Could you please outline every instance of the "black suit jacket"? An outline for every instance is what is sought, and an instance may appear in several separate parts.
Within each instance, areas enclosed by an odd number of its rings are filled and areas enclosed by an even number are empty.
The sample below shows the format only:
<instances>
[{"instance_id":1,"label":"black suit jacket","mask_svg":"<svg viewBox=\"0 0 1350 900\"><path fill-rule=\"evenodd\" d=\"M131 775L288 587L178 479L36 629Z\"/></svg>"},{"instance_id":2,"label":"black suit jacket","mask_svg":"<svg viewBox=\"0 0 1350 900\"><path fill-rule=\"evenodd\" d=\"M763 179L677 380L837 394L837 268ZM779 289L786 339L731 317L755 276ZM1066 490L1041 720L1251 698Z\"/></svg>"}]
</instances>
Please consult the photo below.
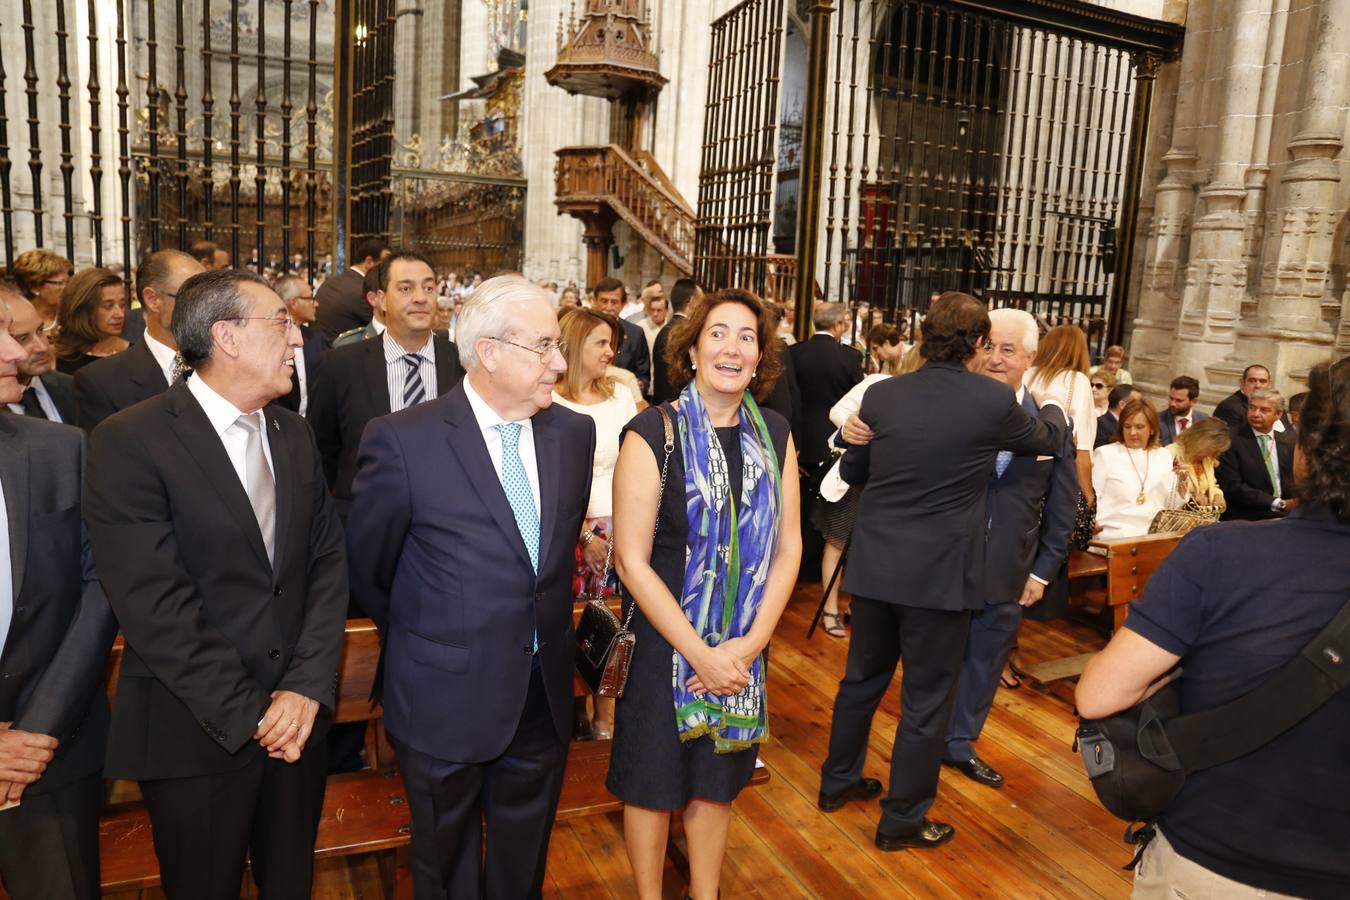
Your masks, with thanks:
<instances>
[{"instance_id":1,"label":"black suit jacket","mask_svg":"<svg viewBox=\"0 0 1350 900\"><path fill-rule=\"evenodd\" d=\"M306 325L299 327L302 338L303 359L306 379L306 389L311 396L320 359L328 347L320 332ZM293 373L291 392L274 402L293 412L299 412L301 401L300 379L298 373Z\"/></svg>"},{"instance_id":2,"label":"black suit jacket","mask_svg":"<svg viewBox=\"0 0 1350 900\"><path fill-rule=\"evenodd\" d=\"M323 476L312 434L302 418L270 404L264 412L276 484L275 562L270 564L256 518L223 444L187 384L178 384L161 396L108 419L90 437L85 514L98 572L127 642L113 712L106 770L111 778L152 779L219 773L243 766L264 752L252 737L274 690L295 691L332 710L347 606L346 567L343 538Z\"/></svg>"},{"instance_id":3,"label":"black suit jacket","mask_svg":"<svg viewBox=\"0 0 1350 900\"><path fill-rule=\"evenodd\" d=\"M367 340L330 350L323 357L310 388L310 399L307 418L315 432L326 481L336 498L339 515L345 521L350 502L362 434L372 419L389 414L391 410L383 338ZM434 336L438 397L448 394L464 376L456 345L445 338Z\"/></svg>"},{"instance_id":4,"label":"black suit jacket","mask_svg":"<svg viewBox=\"0 0 1350 900\"><path fill-rule=\"evenodd\" d=\"M1250 427L1247 419L1249 404L1249 398L1239 389L1219 403L1215 409L1213 415L1226 423L1230 429L1241 427ZM1292 423L1287 413L1282 413L1279 420L1287 432L1293 429Z\"/></svg>"},{"instance_id":5,"label":"black suit jacket","mask_svg":"<svg viewBox=\"0 0 1350 900\"><path fill-rule=\"evenodd\" d=\"M1177 434L1177 416L1169 409L1165 409L1159 415L1160 435L1159 439L1162 446L1167 446L1175 441ZM1188 428L1211 416L1193 407L1188 415L1189 421Z\"/></svg>"},{"instance_id":6,"label":"black suit jacket","mask_svg":"<svg viewBox=\"0 0 1350 900\"><path fill-rule=\"evenodd\" d=\"M1075 451L1071 432L1066 431L1060 454L1052 459L1026 455L1015 456L1001 478L991 474L987 499L988 534L985 546L985 575L983 595L987 603L1007 603L1019 600L1028 576L1033 574L1047 583L1053 580L1067 556L1069 536L1075 521L1078 486ZM1028 392L1023 398L1022 407L1030 415L1039 415L1040 410Z\"/></svg>"},{"instance_id":7,"label":"black suit jacket","mask_svg":"<svg viewBox=\"0 0 1350 900\"><path fill-rule=\"evenodd\" d=\"M829 417L830 410L847 392L863 379L862 354L854 348L842 344L829 334L816 334L808 340L794 345L789 350L800 394L800 415L792 424L801 464L811 471L830 459L828 441L835 428Z\"/></svg>"},{"instance_id":8,"label":"black suit jacket","mask_svg":"<svg viewBox=\"0 0 1350 900\"><path fill-rule=\"evenodd\" d=\"M850 484L865 484L842 589L852 594L911 607L953 611L982 609L985 603L984 576L987 487L1000 448L1021 454L1058 455L1067 451L1067 422L1059 407L1047 407L1039 420L1028 415L1007 385L969 371L959 363L931 361L914 373L876 383L866 391L859 416L875 433L870 445L851 447L842 458L841 473Z\"/></svg>"},{"instance_id":9,"label":"black suit jacket","mask_svg":"<svg viewBox=\"0 0 1350 900\"><path fill-rule=\"evenodd\" d=\"M675 313L659 331L653 342L651 357L652 384L651 391L653 404L671 402L678 398L680 389L673 385L670 378L669 367L665 359L665 350L668 345L670 331L676 321L687 317L682 313Z\"/></svg>"},{"instance_id":10,"label":"black suit jacket","mask_svg":"<svg viewBox=\"0 0 1350 900\"><path fill-rule=\"evenodd\" d=\"M106 658L117 628L94 569L80 511L84 446L83 435L77 428L28 417L0 415L0 483L4 491L14 594L13 620L0 657L0 721L12 721L15 729L55 736L61 744L41 779L26 789L26 795L47 793L102 769L109 711L101 685Z\"/></svg>"},{"instance_id":11,"label":"black suit jacket","mask_svg":"<svg viewBox=\"0 0 1350 900\"><path fill-rule=\"evenodd\" d=\"M576 541L589 497L595 440L594 421L553 403L531 419L540 487L540 565L537 576L462 384L442 397L372 422L363 439L349 523L352 592L381 630L384 720L391 734L416 750L440 759L468 763L494 759L506 750L521 721L532 670L532 635L538 634L540 667L558 740L570 739L575 641L572 617Z\"/></svg>"},{"instance_id":12,"label":"black suit jacket","mask_svg":"<svg viewBox=\"0 0 1350 900\"><path fill-rule=\"evenodd\" d=\"M650 389L652 375L650 355L644 330L635 323L620 318L619 322L626 337L614 360L613 365L627 370L637 377L645 394Z\"/></svg>"},{"instance_id":13,"label":"black suit jacket","mask_svg":"<svg viewBox=\"0 0 1350 900\"><path fill-rule=\"evenodd\" d=\"M344 273L326 278L315 293L317 308L315 325L330 342L343 332L353 328L360 328L370 323L373 317L373 310L365 298L364 276L354 269L348 268Z\"/></svg>"},{"instance_id":14,"label":"black suit jacket","mask_svg":"<svg viewBox=\"0 0 1350 900\"><path fill-rule=\"evenodd\" d=\"M123 352L92 363L80 369L75 375L76 423L87 432L113 414L164 392L169 387L163 373L143 338Z\"/></svg>"},{"instance_id":15,"label":"black suit jacket","mask_svg":"<svg viewBox=\"0 0 1350 900\"><path fill-rule=\"evenodd\" d=\"M801 415L801 396L794 365L787 343L779 337L778 342L779 359L783 367L781 373L768 397L761 406L777 411L792 426Z\"/></svg>"},{"instance_id":16,"label":"black suit jacket","mask_svg":"<svg viewBox=\"0 0 1350 900\"><path fill-rule=\"evenodd\" d=\"M1275 497L1266 465L1253 429L1244 421L1240 426L1230 428L1231 447L1221 458L1215 473L1227 505L1222 517L1226 520L1261 520L1281 517L1286 513L1270 509ZM1282 500L1294 497L1293 463L1295 439L1291 431L1274 432Z\"/></svg>"},{"instance_id":17,"label":"black suit jacket","mask_svg":"<svg viewBox=\"0 0 1350 900\"><path fill-rule=\"evenodd\" d=\"M56 409L59 423L76 425L76 406L74 377L58 371L51 371L35 378L44 387Z\"/></svg>"},{"instance_id":18,"label":"black suit jacket","mask_svg":"<svg viewBox=\"0 0 1350 900\"><path fill-rule=\"evenodd\" d=\"M1119 426L1118 419L1109 410L1097 417L1096 435L1094 441L1094 449L1110 442L1114 437Z\"/></svg>"}]
</instances>

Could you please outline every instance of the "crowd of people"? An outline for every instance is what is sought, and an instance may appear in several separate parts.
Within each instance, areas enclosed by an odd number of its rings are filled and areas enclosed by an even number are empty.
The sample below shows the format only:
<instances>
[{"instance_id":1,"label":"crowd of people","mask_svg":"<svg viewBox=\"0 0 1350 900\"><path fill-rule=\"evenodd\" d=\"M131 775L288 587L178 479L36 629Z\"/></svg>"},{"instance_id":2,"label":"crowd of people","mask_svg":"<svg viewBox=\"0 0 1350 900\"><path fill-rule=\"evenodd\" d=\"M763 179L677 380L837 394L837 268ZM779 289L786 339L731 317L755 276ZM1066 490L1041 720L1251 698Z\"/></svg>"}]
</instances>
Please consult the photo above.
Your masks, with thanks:
<instances>
[{"instance_id":1,"label":"crowd of people","mask_svg":"<svg viewBox=\"0 0 1350 900\"><path fill-rule=\"evenodd\" d=\"M825 812L881 797L875 844L884 851L937 847L956 830L930 816L944 764L993 789L1006 780L976 749L999 686L1018 686L1011 664L1022 616L1063 602L1069 548L1147 532L1162 509L1211 509L1225 519L1288 519L1280 540L1345 544L1346 365L1313 370L1299 428L1259 364L1209 417L1195 407L1200 383L1176 377L1162 414L1132 386L1121 347L1108 347L1095 367L1085 331L948 291L910 321L858 320L843 303L815 303L812 338L793 342L788 311L743 289L704 292L689 278L632 291L611 277L582 290L508 274L441 277L425 256L367 239L316 287L298 260L265 278L209 245L149 253L135 272L132 310L120 275L30 250L0 284L0 720L0 880L13 897L98 896L97 824L104 777L138 781L169 897L238 897L247 859L263 896L307 897L327 774L360 765L361 727L332 723L345 618L369 616L381 632L380 697L413 817L411 869L418 897L537 896L571 739L613 740L606 787L624 802L624 841L641 898L659 897L671 815L680 813L689 847L691 897L717 897L733 801L750 780L770 727L768 645L805 564L825 585L823 631L849 643L817 799ZM1098 662L1079 693L1103 710L1204 645L1193 617L1176 626L1185 566L1201 564L1197 541L1184 543L1158 594L1105 653L1139 677L1105 687ZM574 601L618 596L629 613L636 647L622 698L573 698ZM1233 799L1219 784L1163 823L1172 851L1249 884L1262 879L1195 835L1197 817ZM872 717L904 659L901 711L887 784L865 776ZM1277 888L1345 880L1344 864L1312 853L1284 862ZM126 644L111 712L98 682L117 631ZM1204 540L1218 555L1260 535L1215 527ZM1342 566L1306 576L1329 598L1350 580ZM1326 610L1317 606L1287 632L1301 634ZM1214 616L1238 602L1215 592ZM1224 691L1196 689L1197 705Z\"/></svg>"}]
</instances>

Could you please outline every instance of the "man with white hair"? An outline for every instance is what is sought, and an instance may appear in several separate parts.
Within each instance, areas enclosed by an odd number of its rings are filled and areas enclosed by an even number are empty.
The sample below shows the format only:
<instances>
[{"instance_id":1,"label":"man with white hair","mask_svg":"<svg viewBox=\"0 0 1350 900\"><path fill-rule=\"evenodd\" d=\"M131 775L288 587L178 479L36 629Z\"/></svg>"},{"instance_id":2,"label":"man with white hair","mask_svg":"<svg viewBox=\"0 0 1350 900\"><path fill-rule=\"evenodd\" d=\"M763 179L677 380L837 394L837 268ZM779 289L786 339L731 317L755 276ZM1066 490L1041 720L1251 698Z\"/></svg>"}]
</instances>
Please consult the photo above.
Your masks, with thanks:
<instances>
[{"instance_id":1,"label":"man with white hair","mask_svg":"<svg viewBox=\"0 0 1350 900\"><path fill-rule=\"evenodd\" d=\"M382 631L384 721L399 757L413 822L412 871L418 898L539 897L570 737L575 639L572 623L574 550L589 496L595 439L593 420L551 403L554 385L567 369L556 313L546 292L514 273L486 279L465 304L457 322L458 352L467 374L457 386L433 400L369 422L361 442L348 525L352 593Z\"/></svg>"},{"instance_id":2,"label":"man with white hair","mask_svg":"<svg viewBox=\"0 0 1350 900\"><path fill-rule=\"evenodd\" d=\"M1077 488L1075 457L1070 438L1059 458L1014 455L1009 451L1000 451L987 491L985 562L982 586L986 607L972 616L943 762L980 784L999 788L1005 779L976 753L972 745L980 736L1021 621L1022 610L1037 603L1066 558L1075 515ZM1026 412L1039 417L1040 408L1023 385L1023 375L1034 362L1039 333L1034 317L1024 310L996 309L990 312L992 352L986 358L982 373L1011 387Z\"/></svg>"}]
</instances>

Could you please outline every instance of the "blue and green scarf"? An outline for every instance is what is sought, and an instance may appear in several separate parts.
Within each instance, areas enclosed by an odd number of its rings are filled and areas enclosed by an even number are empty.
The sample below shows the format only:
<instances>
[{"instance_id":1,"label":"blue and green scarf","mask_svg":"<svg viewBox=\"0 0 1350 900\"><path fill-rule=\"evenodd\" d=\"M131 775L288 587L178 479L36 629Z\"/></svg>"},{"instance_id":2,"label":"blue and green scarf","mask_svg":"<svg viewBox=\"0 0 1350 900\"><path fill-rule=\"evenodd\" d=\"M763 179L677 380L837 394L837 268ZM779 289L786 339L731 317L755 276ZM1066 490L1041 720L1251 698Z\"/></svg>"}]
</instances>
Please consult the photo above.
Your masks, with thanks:
<instances>
[{"instance_id":1,"label":"blue and green scarf","mask_svg":"<svg viewBox=\"0 0 1350 900\"><path fill-rule=\"evenodd\" d=\"M743 460L741 496L732 497L725 454L697 390L690 384L678 400L678 425L685 470L685 489L689 535L681 607L694 628L710 647L747 634L761 605L779 529L781 501L781 475L773 443L756 401L747 393L740 408L739 437ZM673 691L678 730L682 742L711 734L718 754L741 750L768 739L764 654L751 664L749 684L732 697L695 696L685 685L695 671L677 651L673 655Z\"/></svg>"}]
</instances>

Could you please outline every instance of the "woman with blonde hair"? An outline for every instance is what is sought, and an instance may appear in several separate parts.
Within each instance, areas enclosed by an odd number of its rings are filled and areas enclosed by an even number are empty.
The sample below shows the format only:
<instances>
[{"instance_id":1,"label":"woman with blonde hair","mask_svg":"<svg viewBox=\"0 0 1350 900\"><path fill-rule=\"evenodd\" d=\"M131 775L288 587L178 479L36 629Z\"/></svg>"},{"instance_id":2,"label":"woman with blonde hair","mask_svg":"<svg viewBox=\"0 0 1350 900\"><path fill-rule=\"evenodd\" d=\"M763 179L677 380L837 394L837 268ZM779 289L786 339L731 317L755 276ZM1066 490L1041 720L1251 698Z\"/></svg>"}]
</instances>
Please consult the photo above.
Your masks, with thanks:
<instances>
[{"instance_id":1,"label":"woman with blonde hair","mask_svg":"<svg viewBox=\"0 0 1350 900\"><path fill-rule=\"evenodd\" d=\"M73 276L73 266L69 260L49 250L39 248L24 252L15 259L10 272L21 291L33 304L44 325L50 325L56 321L62 293Z\"/></svg>"},{"instance_id":2,"label":"woman with blonde hair","mask_svg":"<svg viewBox=\"0 0 1350 900\"><path fill-rule=\"evenodd\" d=\"M596 434L590 498L576 550L577 566L574 581L575 595L610 597L616 593L617 579L609 567L612 526L614 469L619 455L621 430L638 412L632 393L606 374L615 354L621 329L613 318L591 310L576 308L565 311L560 320L563 353L568 368L553 390L556 403L594 419ZM597 739L610 739L613 734L613 700L596 697L591 733Z\"/></svg>"},{"instance_id":3,"label":"woman with blonde hair","mask_svg":"<svg viewBox=\"0 0 1350 900\"><path fill-rule=\"evenodd\" d=\"M1182 499L1204 506L1218 507L1221 511L1226 509L1226 500L1217 480L1215 471L1221 456L1231 447L1231 436L1226 423L1214 416L1199 421L1179 433L1168 449L1175 458L1174 469L1178 476L1178 493Z\"/></svg>"},{"instance_id":4,"label":"woman with blonde hair","mask_svg":"<svg viewBox=\"0 0 1350 900\"><path fill-rule=\"evenodd\" d=\"M1034 366L1028 369L1025 376L1026 386L1059 400L1069 418L1074 434L1079 486L1088 507L1095 505L1091 456L1096 436L1096 418L1092 388L1088 375L1090 358L1085 333L1075 325L1058 325L1051 328L1040 341Z\"/></svg>"},{"instance_id":5,"label":"woman with blonde hair","mask_svg":"<svg viewBox=\"0 0 1350 900\"><path fill-rule=\"evenodd\" d=\"M120 335L126 316L125 285L121 278L105 268L90 268L82 271L71 279L62 293L57 318L58 332L52 347L58 371L73 374L85 365L98 359L121 352L130 345Z\"/></svg>"}]
</instances>

